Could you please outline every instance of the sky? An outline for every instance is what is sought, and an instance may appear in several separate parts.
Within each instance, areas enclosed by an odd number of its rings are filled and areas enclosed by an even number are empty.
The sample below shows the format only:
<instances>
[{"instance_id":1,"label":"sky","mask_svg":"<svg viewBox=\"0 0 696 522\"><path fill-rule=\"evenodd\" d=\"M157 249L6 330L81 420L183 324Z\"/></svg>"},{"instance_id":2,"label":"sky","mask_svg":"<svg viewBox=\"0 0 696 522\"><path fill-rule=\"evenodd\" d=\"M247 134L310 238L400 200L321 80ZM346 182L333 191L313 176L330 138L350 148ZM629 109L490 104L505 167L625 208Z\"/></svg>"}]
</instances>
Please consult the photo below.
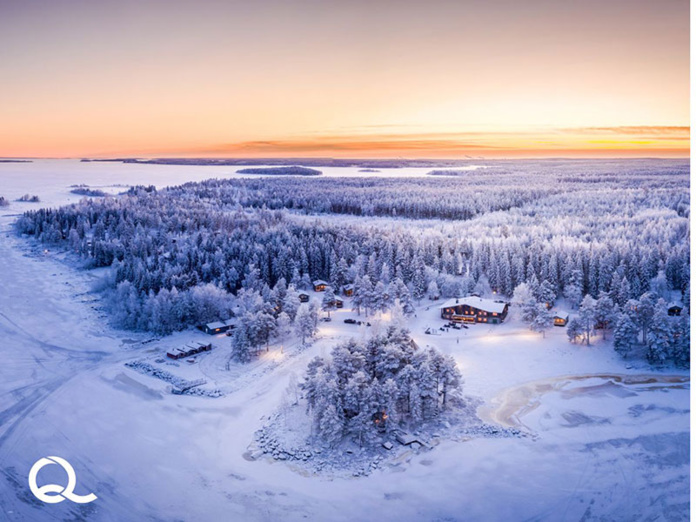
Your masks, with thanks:
<instances>
[{"instance_id":1,"label":"sky","mask_svg":"<svg viewBox=\"0 0 696 522\"><path fill-rule=\"evenodd\" d=\"M0 157L385 157L424 158L585 156L675 157L689 155L689 0L348 0L194 0L0 0Z\"/></svg>"}]
</instances>

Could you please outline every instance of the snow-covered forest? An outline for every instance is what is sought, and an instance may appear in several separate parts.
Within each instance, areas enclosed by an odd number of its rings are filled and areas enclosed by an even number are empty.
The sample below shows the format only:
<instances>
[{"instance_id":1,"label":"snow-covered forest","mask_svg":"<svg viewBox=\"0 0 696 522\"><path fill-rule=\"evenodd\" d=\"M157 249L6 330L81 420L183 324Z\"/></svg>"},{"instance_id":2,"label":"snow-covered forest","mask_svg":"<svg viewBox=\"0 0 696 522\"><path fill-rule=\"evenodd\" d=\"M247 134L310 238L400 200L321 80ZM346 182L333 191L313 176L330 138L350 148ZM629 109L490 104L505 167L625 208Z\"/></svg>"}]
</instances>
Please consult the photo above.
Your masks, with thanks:
<instances>
[{"instance_id":1,"label":"snow-covered forest","mask_svg":"<svg viewBox=\"0 0 696 522\"><path fill-rule=\"evenodd\" d=\"M164 189L135 188L117 197L85 199L74 205L28 212L17 221L17 230L48 244L59 244L81 256L89 267L112 267L104 283L114 322L120 327L166 333L241 313L254 325L251 346L261 345L293 324L300 304L297 292L311 289L311 280L326 279L337 293L347 284L355 285L354 305L360 314L388 310L397 300L406 314L422 299L492 293L510 299L526 285L536 303L551 303L559 296L581 311L597 308L581 326L582 314L569 325L569 339L579 341L600 322L604 331L616 327L616 349L625 354L636 345L650 346L645 355L654 362L687 364L689 288L689 218L688 162L623 162L588 162L500 164L451 176L416 178L350 178L216 179ZM676 296L686 307L681 319L667 317L667 304ZM549 321L543 313L526 313L532 328L542 332ZM374 217L370 220L342 220L340 214Z\"/></svg>"},{"instance_id":2,"label":"snow-covered forest","mask_svg":"<svg viewBox=\"0 0 696 522\"><path fill-rule=\"evenodd\" d=\"M255 519L432 519L513 520L521 518L634 519L688 513L689 471L689 341L689 219L688 164L675 161L492 161L474 170L447 164L361 173L358 167L322 167L323 174L308 178L241 175L232 167L49 160L3 167L5 179L0 264L6 285L0 323L7 353L2 382L9 409L0 456L8 486L0 489L1 504L32 521L55 507L25 503L26 475L42 446L74 464L81 487L98 495L96 519L203 517L214 520L255 513ZM445 303L475 293L497 309L509 303L503 324L451 322L444 315ZM148 469L167 469L164 482L132 473L132 462ZM235 325L227 333L195 328L216 320ZM518 199L507 210L496 207L497 193ZM211 349L174 360L174 355L205 343ZM64 502L59 514L67 519L85 515ZM330 205L341 201L361 210L345 212ZM389 205L390 195L402 210L374 212ZM26 193L39 195L40 202L18 201Z\"/></svg>"}]
</instances>

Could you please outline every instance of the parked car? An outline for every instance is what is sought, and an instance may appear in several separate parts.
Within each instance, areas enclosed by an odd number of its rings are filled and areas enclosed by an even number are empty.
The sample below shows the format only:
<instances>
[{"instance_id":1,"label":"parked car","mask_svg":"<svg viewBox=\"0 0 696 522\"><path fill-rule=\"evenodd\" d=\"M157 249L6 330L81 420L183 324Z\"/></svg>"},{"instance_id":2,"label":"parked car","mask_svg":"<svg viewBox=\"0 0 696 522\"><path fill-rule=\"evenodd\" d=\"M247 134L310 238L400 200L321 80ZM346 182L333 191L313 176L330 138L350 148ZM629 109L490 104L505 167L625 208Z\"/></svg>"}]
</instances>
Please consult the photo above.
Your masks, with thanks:
<instances>
[{"instance_id":1,"label":"parked car","mask_svg":"<svg viewBox=\"0 0 696 522\"><path fill-rule=\"evenodd\" d=\"M349 324L355 324L358 322L354 319L350 318L344 320L344 323Z\"/></svg>"},{"instance_id":2,"label":"parked car","mask_svg":"<svg viewBox=\"0 0 696 522\"><path fill-rule=\"evenodd\" d=\"M322 320L320 321L326 322L330 322L333 320L329 317L325 317L320 319Z\"/></svg>"}]
</instances>

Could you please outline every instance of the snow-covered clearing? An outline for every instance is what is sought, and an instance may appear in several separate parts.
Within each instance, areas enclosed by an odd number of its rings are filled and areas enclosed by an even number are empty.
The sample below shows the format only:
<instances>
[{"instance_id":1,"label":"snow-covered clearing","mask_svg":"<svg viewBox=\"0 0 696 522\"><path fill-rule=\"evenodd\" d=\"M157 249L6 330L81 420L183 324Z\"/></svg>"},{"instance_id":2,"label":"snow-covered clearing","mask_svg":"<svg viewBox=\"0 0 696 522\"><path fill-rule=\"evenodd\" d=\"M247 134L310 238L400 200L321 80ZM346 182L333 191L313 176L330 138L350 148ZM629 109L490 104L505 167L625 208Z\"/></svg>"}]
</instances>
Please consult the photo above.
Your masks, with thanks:
<instances>
[{"instance_id":1,"label":"snow-covered clearing","mask_svg":"<svg viewBox=\"0 0 696 522\"><path fill-rule=\"evenodd\" d=\"M656 371L644 364L620 360L608 343L595 336L591 347L569 344L563 328L553 328L545 337L529 331L512 313L505 324L441 332L437 303L423 301L409 327L419 346L432 345L455 358L465 379L464 394L483 399L479 414L484 420L521 428L534 436L521 438L472 438L467 441L444 440L430 452L409 454L399 466L386 466L363 478L302 474L282 462L248 459L247 450L256 433L281 406L291 381L300 377L312 356L326 355L341 338L369 335L369 328L342 323L354 315L349 306L332 313L332 323L322 323L318 341L302 351L295 342L273 346L251 365L226 367L230 339L191 330L149 342L153 336L111 329L90 286L96 276L70 267L60 259L8 234L15 216L26 209L78 200L68 186L81 183L99 187L133 183L163 185L215 176L217 167L139 166L105 163L39 162L0 165L3 194L13 199L27 192L39 194L43 203L15 203L0 210L0 337L2 356L0 371L0 466L4 481L0 491L0 517L4 520L326 520L684 520L689 514L689 374L685 371ZM28 491L27 474L34 461L49 455L63 456L75 467L78 479L77 494L95 493L99 498L91 504L42 504ZM192 340L213 341L214 350L161 368L187 379L205 378L207 388L223 390L224 396L215 398L171 394L170 384L125 367L126 361L166 359L165 351ZM45 468L41 481L65 481L60 472ZM424 334L429 325L441 335Z\"/></svg>"}]
</instances>

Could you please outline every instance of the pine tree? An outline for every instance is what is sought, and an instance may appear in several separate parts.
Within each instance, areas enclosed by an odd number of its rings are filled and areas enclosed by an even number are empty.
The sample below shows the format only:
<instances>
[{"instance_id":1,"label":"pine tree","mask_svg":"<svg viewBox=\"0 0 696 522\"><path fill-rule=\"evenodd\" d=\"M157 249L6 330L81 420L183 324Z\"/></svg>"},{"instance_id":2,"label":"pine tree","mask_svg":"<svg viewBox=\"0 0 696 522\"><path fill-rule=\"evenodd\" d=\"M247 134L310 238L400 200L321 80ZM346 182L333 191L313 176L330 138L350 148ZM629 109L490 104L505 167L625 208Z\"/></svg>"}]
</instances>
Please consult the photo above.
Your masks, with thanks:
<instances>
[{"instance_id":1,"label":"pine tree","mask_svg":"<svg viewBox=\"0 0 696 522\"><path fill-rule=\"evenodd\" d=\"M570 342L575 343L583 334L583 328L579 319L573 316L568 322L566 329L566 332Z\"/></svg>"},{"instance_id":2,"label":"pine tree","mask_svg":"<svg viewBox=\"0 0 696 522\"><path fill-rule=\"evenodd\" d=\"M675 325L672 346L672 358L677 366L688 368L690 365L690 317L685 313L679 317Z\"/></svg>"},{"instance_id":3,"label":"pine tree","mask_svg":"<svg viewBox=\"0 0 696 522\"><path fill-rule=\"evenodd\" d=\"M584 297L580 307L577 319L580 326L580 330L583 336L585 344L589 346L590 344L590 337L594 330L596 323L596 301L589 294Z\"/></svg>"},{"instance_id":4,"label":"pine tree","mask_svg":"<svg viewBox=\"0 0 696 522\"><path fill-rule=\"evenodd\" d=\"M549 308L552 306L556 298L556 294L553 286L548 280L544 280L537 288L534 295L538 303L542 303Z\"/></svg>"},{"instance_id":5,"label":"pine tree","mask_svg":"<svg viewBox=\"0 0 696 522\"><path fill-rule=\"evenodd\" d=\"M317 327L312 312L307 304L303 304L299 307L295 321L295 332L301 340L303 346L306 345L307 340L313 338L317 331Z\"/></svg>"},{"instance_id":6,"label":"pine tree","mask_svg":"<svg viewBox=\"0 0 696 522\"><path fill-rule=\"evenodd\" d=\"M628 315L622 312L619 316L615 326L613 343L615 351L623 357L627 357L627 356L638 342L638 328Z\"/></svg>"},{"instance_id":7,"label":"pine tree","mask_svg":"<svg viewBox=\"0 0 696 522\"><path fill-rule=\"evenodd\" d=\"M328 404L319 406L320 412L318 427L320 437L329 447L333 447L341 441L344 429L344 419L333 402ZM326 401L325 397L321 397L320 402Z\"/></svg>"},{"instance_id":8,"label":"pine tree","mask_svg":"<svg viewBox=\"0 0 696 522\"><path fill-rule=\"evenodd\" d=\"M642 338L643 344L646 344L648 333L652 325L652 321L655 313L655 303L654 296L651 294L646 292L640 296L640 298L636 306L636 320L637 324L641 325L642 331Z\"/></svg>"},{"instance_id":9,"label":"pine tree","mask_svg":"<svg viewBox=\"0 0 696 522\"><path fill-rule=\"evenodd\" d=\"M336 305L336 297L332 287L327 287L324 294L322 301L322 310L326 312L330 319L331 310L335 309Z\"/></svg>"},{"instance_id":10,"label":"pine tree","mask_svg":"<svg viewBox=\"0 0 696 522\"><path fill-rule=\"evenodd\" d=\"M661 365L665 364L669 359L672 354L671 346L674 333L674 327L669 316L668 316L664 300L660 300L660 305L656 306L652 317L649 331L647 335L647 341L648 347L647 358L652 364Z\"/></svg>"},{"instance_id":11,"label":"pine tree","mask_svg":"<svg viewBox=\"0 0 696 522\"><path fill-rule=\"evenodd\" d=\"M602 291L596 303L596 323L602 330L602 336L603 340L606 340L606 331L613 328L617 318L616 311L614 303L608 293Z\"/></svg>"},{"instance_id":12,"label":"pine tree","mask_svg":"<svg viewBox=\"0 0 696 522\"><path fill-rule=\"evenodd\" d=\"M432 300L436 300L439 299L440 295L440 291L438 287L437 283L434 279L428 284L427 289L427 295L428 299Z\"/></svg>"},{"instance_id":13,"label":"pine tree","mask_svg":"<svg viewBox=\"0 0 696 522\"><path fill-rule=\"evenodd\" d=\"M545 337L545 332L553 326L554 319L552 314L544 303L538 303L536 306L536 311L535 316L530 326L531 329L536 332L542 333L542 337Z\"/></svg>"}]
</instances>

